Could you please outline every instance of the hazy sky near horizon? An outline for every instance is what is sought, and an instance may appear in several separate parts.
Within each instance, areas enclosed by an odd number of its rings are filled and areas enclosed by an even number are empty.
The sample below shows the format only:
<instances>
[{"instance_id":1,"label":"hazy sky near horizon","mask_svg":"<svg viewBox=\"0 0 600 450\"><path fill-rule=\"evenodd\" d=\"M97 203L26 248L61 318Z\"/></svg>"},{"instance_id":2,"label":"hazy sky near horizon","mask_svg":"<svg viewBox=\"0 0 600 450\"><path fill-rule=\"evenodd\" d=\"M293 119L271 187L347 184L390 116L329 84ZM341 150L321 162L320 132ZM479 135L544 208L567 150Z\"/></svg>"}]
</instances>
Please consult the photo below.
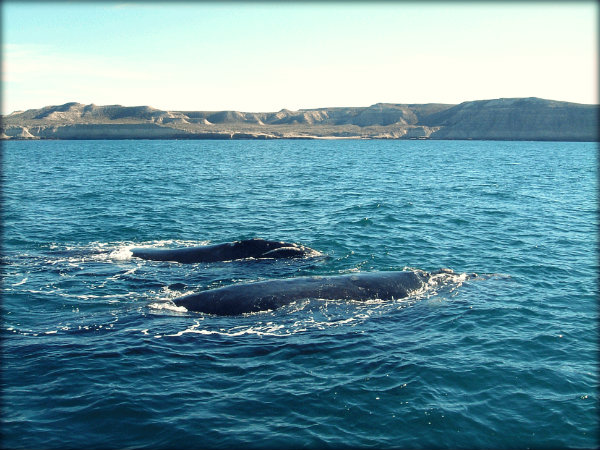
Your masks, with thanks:
<instances>
[{"instance_id":1,"label":"hazy sky near horizon","mask_svg":"<svg viewBox=\"0 0 600 450\"><path fill-rule=\"evenodd\" d=\"M215 110L266 111L333 106L366 106L379 102L402 103L458 103L462 101L506 97L538 97L582 103L598 103L597 2L502 3L490 2L391 2L371 3L263 2L105 3L63 2L33 3L4 1L2 7L3 113L75 101L98 104L147 105L166 110Z\"/></svg>"}]
</instances>

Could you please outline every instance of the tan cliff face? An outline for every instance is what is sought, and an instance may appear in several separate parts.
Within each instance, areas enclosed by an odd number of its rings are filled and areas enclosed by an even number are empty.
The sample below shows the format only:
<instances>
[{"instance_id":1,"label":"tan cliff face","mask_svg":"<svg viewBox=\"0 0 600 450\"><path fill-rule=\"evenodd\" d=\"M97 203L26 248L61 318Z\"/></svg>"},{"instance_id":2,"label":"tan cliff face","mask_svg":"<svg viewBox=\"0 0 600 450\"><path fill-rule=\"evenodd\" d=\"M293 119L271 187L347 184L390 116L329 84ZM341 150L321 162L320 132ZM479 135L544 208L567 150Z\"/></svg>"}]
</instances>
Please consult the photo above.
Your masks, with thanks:
<instances>
[{"instance_id":1,"label":"tan cliff face","mask_svg":"<svg viewBox=\"0 0 600 450\"><path fill-rule=\"evenodd\" d=\"M436 104L401 104L379 103L369 107L323 108L294 111L282 110L278 112L256 113L233 111L163 111L148 106L126 107L118 105L99 106L74 103L16 112L3 117L1 135L2 139L221 139L332 138L397 139L465 139L598 141L598 105L586 105L533 98L518 98L465 102L458 105Z\"/></svg>"}]
</instances>

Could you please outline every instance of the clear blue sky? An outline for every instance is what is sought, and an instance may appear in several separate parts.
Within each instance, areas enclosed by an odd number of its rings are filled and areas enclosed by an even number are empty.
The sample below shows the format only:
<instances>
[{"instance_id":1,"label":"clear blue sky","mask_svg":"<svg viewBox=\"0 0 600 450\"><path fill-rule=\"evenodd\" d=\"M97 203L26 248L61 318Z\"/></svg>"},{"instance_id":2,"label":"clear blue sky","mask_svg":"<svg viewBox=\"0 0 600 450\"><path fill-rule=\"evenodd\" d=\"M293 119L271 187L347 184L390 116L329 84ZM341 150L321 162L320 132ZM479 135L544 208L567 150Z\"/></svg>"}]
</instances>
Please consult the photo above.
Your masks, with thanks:
<instances>
[{"instance_id":1,"label":"clear blue sky","mask_svg":"<svg viewBox=\"0 0 600 450\"><path fill-rule=\"evenodd\" d=\"M62 2L54 3L2 2L3 113L72 101L100 104L147 105L169 110L214 110L271 111L329 106L365 106L379 102L408 103L458 103L468 100L505 97L538 97L584 103L597 103L597 6L595 2L506 3L400 2L364 3L357 2L239 3L233 2L141 3L104 3Z\"/></svg>"}]
</instances>

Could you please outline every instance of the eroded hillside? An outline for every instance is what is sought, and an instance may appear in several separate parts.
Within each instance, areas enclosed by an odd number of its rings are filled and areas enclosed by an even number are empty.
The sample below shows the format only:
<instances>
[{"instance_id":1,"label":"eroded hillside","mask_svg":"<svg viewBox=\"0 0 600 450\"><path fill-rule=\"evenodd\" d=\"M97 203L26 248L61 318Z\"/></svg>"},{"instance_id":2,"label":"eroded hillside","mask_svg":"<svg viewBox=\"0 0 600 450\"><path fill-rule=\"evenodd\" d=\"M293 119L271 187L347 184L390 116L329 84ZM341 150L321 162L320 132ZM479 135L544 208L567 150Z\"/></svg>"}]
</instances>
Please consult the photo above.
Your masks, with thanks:
<instances>
[{"instance_id":1,"label":"eroded hillside","mask_svg":"<svg viewBox=\"0 0 600 450\"><path fill-rule=\"evenodd\" d=\"M465 102L458 105L438 104L402 104L380 103L367 107L346 107L291 110L284 109L276 112L204 111L164 111L147 106L87 105L73 102L60 105L15 112L2 118L2 138L7 139L237 139L319 138L412 139L486 139L509 140L560 140L597 141L598 106L555 101L536 98L515 98Z\"/></svg>"}]
</instances>

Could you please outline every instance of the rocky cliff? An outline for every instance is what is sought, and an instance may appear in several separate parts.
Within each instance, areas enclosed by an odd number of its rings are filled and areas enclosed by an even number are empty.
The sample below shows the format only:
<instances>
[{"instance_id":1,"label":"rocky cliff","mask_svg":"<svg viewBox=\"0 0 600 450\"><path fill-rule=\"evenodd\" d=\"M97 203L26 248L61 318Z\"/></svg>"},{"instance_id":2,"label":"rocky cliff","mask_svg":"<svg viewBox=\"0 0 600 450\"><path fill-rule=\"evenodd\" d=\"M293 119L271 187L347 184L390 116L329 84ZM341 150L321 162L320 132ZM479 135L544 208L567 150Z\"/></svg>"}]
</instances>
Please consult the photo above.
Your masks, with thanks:
<instances>
[{"instance_id":1,"label":"rocky cliff","mask_svg":"<svg viewBox=\"0 0 600 450\"><path fill-rule=\"evenodd\" d=\"M259 113L232 111L163 111L148 106L128 107L117 105L102 106L74 103L16 112L2 117L1 137L5 139L223 139L332 138L411 139L550 140L598 141L598 106L563 102L536 98L513 98L464 102L458 105L438 104L401 104L379 103L369 107L325 108Z\"/></svg>"}]
</instances>

